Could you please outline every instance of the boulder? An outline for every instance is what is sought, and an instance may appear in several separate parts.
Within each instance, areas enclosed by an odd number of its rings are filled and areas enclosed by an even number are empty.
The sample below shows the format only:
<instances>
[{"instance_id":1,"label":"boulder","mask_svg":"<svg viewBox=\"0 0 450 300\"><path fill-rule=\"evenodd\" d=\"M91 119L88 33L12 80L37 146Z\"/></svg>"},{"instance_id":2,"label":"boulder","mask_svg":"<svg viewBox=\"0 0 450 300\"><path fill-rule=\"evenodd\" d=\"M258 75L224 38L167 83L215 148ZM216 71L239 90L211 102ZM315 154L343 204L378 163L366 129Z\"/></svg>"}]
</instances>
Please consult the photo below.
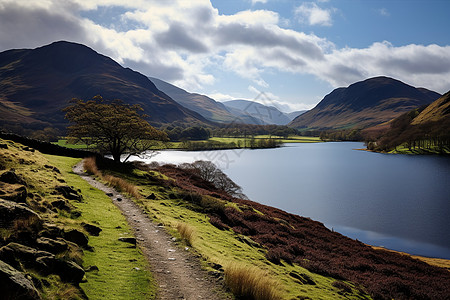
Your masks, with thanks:
<instances>
[{"instance_id":1,"label":"boulder","mask_svg":"<svg viewBox=\"0 0 450 300\"><path fill-rule=\"evenodd\" d=\"M136 238L132 237L120 237L118 240L122 242L130 243L131 244L136 245L137 243Z\"/></svg>"},{"instance_id":2,"label":"boulder","mask_svg":"<svg viewBox=\"0 0 450 300\"><path fill-rule=\"evenodd\" d=\"M84 233L80 231L75 229L72 229L65 232L64 233L64 237L65 239L74 243L82 247L84 247L86 248L88 244L88 238Z\"/></svg>"},{"instance_id":3,"label":"boulder","mask_svg":"<svg viewBox=\"0 0 450 300\"><path fill-rule=\"evenodd\" d=\"M156 195L153 193L152 193L146 197L146 199L153 200L157 199L156 198Z\"/></svg>"},{"instance_id":4,"label":"boulder","mask_svg":"<svg viewBox=\"0 0 450 300\"><path fill-rule=\"evenodd\" d=\"M36 264L36 260L41 257L50 256L54 256L53 254L45 251L43 251L16 243L9 243L9 244L0 248L0 260L1 260L9 264L18 269L20 269L20 264L27 268L32 268L40 266Z\"/></svg>"},{"instance_id":5,"label":"boulder","mask_svg":"<svg viewBox=\"0 0 450 300\"><path fill-rule=\"evenodd\" d=\"M0 283L1 299L19 299L28 300L41 299L40 295L34 286L31 280L27 279L25 275L6 263L0 260Z\"/></svg>"},{"instance_id":6,"label":"boulder","mask_svg":"<svg viewBox=\"0 0 450 300\"><path fill-rule=\"evenodd\" d=\"M27 185L23 178L20 176L16 174L14 169L12 169L10 170L5 172L0 175L0 181L7 183L14 184L16 184Z\"/></svg>"},{"instance_id":7,"label":"boulder","mask_svg":"<svg viewBox=\"0 0 450 300\"><path fill-rule=\"evenodd\" d=\"M65 251L69 248L67 242L62 239L55 240L50 238L42 237L41 237L36 240L37 247L41 250L47 251L52 253L55 254Z\"/></svg>"},{"instance_id":8,"label":"boulder","mask_svg":"<svg viewBox=\"0 0 450 300\"><path fill-rule=\"evenodd\" d=\"M52 207L62 210L69 211L71 210L71 208L67 202L66 200L60 199L59 200L55 200L51 202Z\"/></svg>"},{"instance_id":9,"label":"boulder","mask_svg":"<svg viewBox=\"0 0 450 300\"><path fill-rule=\"evenodd\" d=\"M102 230L101 228L95 225L90 224L86 223L82 222L84 223L81 223L82 226L90 235L95 236L99 236L99 235Z\"/></svg>"},{"instance_id":10,"label":"boulder","mask_svg":"<svg viewBox=\"0 0 450 300\"><path fill-rule=\"evenodd\" d=\"M54 189L60 194L63 195L66 199L73 200L82 201L82 196L74 189L73 188L66 185L67 186L58 186Z\"/></svg>"},{"instance_id":11,"label":"boulder","mask_svg":"<svg viewBox=\"0 0 450 300\"><path fill-rule=\"evenodd\" d=\"M5 228L7 228L11 226L15 220L28 220L30 224L35 224L40 226L43 223L40 217L37 213L23 205L8 200L0 199L0 225Z\"/></svg>"},{"instance_id":12,"label":"boulder","mask_svg":"<svg viewBox=\"0 0 450 300\"><path fill-rule=\"evenodd\" d=\"M25 186L21 184L9 184L1 182L0 183L0 196L1 198L19 203L25 203L28 194L27 190Z\"/></svg>"},{"instance_id":13,"label":"boulder","mask_svg":"<svg viewBox=\"0 0 450 300\"><path fill-rule=\"evenodd\" d=\"M45 256L37 258L36 262L40 267L41 270L46 270L46 273L50 273L58 275L64 281L74 283L78 283L82 281L84 276L85 272L79 265L72 261L57 258L54 256Z\"/></svg>"},{"instance_id":14,"label":"boulder","mask_svg":"<svg viewBox=\"0 0 450 300\"><path fill-rule=\"evenodd\" d=\"M46 223L44 223L42 227L44 228L39 232L39 236L44 237L55 239L59 237L62 237L64 233L63 229L54 224Z\"/></svg>"}]
</instances>

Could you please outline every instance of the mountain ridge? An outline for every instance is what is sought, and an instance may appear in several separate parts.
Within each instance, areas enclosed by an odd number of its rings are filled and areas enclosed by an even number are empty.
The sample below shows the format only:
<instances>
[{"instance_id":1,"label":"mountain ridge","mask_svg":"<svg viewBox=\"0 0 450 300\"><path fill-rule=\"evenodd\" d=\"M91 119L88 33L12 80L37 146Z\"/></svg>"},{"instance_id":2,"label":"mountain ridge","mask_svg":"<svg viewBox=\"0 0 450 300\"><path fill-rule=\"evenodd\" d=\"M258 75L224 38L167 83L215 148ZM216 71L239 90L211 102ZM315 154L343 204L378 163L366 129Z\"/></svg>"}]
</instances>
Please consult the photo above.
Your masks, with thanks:
<instances>
[{"instance_id":1,"label":"mountain ridge","mask_svg":"<svg viewBox=\"0 0 450 300\"><path fill-rule=\"evenodd\" d=\"M390 120L398 116L403 113L423 105L429 104L441 95L437 93L423 88L416 88L395 79L383 76L379 76L354 83L345 88L341 87L334 90L323 98L313 109L299 116L292 121L289 126L297 128L320 129L333 129L364 128L376 125Z\"/></svg>"},{"instance_id":2,"label":"mountain ridge","mask_svg":"<svg viewBox=\"0 0 450 300\"><path fill-rule=\"evenodd\" d=\"M42 123L50 126L63 127L67 123L64 119L64 113L60 110L68 105L69 100L76 98L87 100L99 94L106 100L120 99L126 103L142 105L145 113L150 116L148 120L154 123L168 123L179 120L190 122L208 123L202 116L180 105L160 90L145 76L129 68L125 68L107 56L103 55L84 45L65 41L60 41L33 49L13 49L0 53L0 100L3 105L3 112L9 107L16 107L15 111L8 109L15 119L25 118L20 122L31 123Z\"/></svg>"}]
</instances>

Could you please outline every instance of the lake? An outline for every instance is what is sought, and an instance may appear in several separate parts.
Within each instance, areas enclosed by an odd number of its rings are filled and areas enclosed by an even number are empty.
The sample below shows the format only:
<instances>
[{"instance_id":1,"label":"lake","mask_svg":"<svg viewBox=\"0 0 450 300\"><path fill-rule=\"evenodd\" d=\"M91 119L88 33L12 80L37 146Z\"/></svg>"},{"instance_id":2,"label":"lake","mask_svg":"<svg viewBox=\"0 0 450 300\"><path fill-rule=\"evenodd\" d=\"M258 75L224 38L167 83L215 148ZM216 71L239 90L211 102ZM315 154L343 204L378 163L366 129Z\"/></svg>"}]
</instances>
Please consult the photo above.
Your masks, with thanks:
<instances>
[{"instance_id":1,"label":"lake","mask_svg":"<svg viewBox=\"0 0 450 300\"><path fill-rule=\"evenodd\" d=\"M322 222L329 228L355 239L369 244L420 255L450 259L450 157L393 155L354 150L364 147L362 143L342 143L288 144L283 148L250 150L246 149L197 152L173 151L163 151L151 160L174 163L191 162L199 159L212 161L222 169L230 178L242 187L244 192L251 200L278 208Z\"/></svg>"}]
</instances>

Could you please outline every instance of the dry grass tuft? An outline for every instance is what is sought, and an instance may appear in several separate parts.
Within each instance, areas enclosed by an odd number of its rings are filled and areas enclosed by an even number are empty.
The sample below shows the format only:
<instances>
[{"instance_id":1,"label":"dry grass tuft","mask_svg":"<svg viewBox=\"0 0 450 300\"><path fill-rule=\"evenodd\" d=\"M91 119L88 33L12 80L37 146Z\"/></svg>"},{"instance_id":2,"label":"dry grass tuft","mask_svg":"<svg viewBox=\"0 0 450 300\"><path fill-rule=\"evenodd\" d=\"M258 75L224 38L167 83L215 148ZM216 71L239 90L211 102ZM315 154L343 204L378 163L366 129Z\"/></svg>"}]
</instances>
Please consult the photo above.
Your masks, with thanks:
<instances>
[{"instance_id":1,"label":"dry grass tuft","mask_svg":"<svg viewBox=\"0 0 450 300\"><path fill-rule=\"evenodd\" d=\"M96 160L96 158L94 157L88 157L90 158L85 158L83 161L83 166L85 171L90 174L98 176L100 173L97 167Z\"/></svg>"},{"instance_id":2,"label":"dry grass tuft","mask_svg":"<svg viewBox=\"0 0 450 300\"><path fill-rule=\"evenodd\" d=\"M142 197L138 190L136 186L132 184L121 178L110 175L104 175L99 171L97 166L95 157L92 157L84 159L83 164L84 169L90 174L98 176L105 181L111 186L115 188L121 192L124 192L138 199Z\"/></svg>"},{"instance_id":3,"label":"dry grass tuft","mask_svg":"<svg viewBox=\"0 0 450 300\"><path fill-rule=\"evenodd\" d=\"M187 245L192 246L193 241L195 236L195 231L193 227L185 223L178 223L177 225L177 229L180 234L182 239L186 242Z\"/></svg>"},{"instance_id":4,"label":"dry grass tuft","mask_svg":"<svg viewBox=\"0 0 450 300\"><path fill-rule=\"evenodd\" d=\"M279 285L273 280L269 276L266 272L260 269L239 264L229 264L225 269L225 283L232 291L235 296L245 299L254 300L280 300L282 297L279 291Z\"/></svg>"},{"instance_id":5,"label":"dry grass tuft","mask_svg":"<svg viewBox=\"0 0 450 300\"><path fill-rule=\"evenodd\" d=\"M109 183L107 184L113 187L122 192L124 192L138 199L142 197L138 190L136 186L132 184L121 178L110 175L105 175L101 178Z\"/></svg>"}]
</instances>

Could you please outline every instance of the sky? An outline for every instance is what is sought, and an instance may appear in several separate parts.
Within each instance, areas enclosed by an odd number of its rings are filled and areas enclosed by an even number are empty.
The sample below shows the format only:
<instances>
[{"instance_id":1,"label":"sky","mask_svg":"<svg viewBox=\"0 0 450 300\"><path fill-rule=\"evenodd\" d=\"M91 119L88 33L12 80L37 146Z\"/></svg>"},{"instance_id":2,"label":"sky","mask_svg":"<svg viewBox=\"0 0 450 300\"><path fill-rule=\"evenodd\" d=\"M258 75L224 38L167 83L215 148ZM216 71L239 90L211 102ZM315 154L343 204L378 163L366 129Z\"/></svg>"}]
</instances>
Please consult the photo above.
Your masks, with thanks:
<instances>
[{"instance_id":1,"label":"sky","mask_svg":"<svg viewBox=\"0 0 450 300\"><path fill-rule=\"evenodd\" d=\"M284 0L41 0L0 0L0 51L12 49L35 48L61 40L81 43L145 75L159 78L192 92L208 95L218 101L237 99L248 99L275 106L284 111L310 109L334 89L376 76L389 76L414 86L427 88L443 94L450 90L450 0L316 0L306 1Z\"/></svg>"}]
</instances>

